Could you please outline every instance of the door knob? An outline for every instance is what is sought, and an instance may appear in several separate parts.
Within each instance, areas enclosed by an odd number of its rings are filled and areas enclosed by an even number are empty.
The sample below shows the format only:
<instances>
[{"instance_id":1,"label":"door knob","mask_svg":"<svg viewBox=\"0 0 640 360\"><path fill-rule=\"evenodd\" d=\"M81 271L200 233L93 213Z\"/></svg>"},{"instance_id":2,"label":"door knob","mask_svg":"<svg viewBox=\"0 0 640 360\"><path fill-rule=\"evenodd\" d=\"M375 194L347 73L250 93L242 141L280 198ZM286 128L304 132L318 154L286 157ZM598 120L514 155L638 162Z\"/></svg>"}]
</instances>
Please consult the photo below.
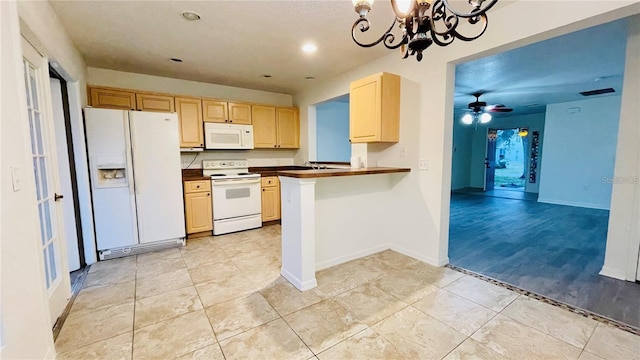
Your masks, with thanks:
<instances>
[{"instance_id":1,"label":"door knob","mask_svg":"<svg viewBox=\"0 0 640 360\"><path fill-rule=\"evenodd\" d=\"M63 195L61 194L54 193L54 201L57 201L63 198Z\"/></svg>"}]
</instances>

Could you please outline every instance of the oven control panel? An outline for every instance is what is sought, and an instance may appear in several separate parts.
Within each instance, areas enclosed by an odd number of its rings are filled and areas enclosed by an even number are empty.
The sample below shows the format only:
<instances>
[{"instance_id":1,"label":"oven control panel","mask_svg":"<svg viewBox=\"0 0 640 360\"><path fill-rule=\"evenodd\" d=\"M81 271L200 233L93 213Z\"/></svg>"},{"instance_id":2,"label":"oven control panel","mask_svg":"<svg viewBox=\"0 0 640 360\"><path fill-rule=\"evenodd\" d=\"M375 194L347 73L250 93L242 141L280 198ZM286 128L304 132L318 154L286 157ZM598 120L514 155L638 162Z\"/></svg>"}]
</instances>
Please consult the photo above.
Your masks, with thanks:
<instances>
[{"instance_id":1,"label":"oven control panel","mask_svg":"<svg viewBox=\"0 0 640 360\"><path fill-rule=\"evenodd\" d=\"M202 160L202 168L205 170L220 170L229 169L248 168L248 160Z\"/></svg>"}]
</instances>

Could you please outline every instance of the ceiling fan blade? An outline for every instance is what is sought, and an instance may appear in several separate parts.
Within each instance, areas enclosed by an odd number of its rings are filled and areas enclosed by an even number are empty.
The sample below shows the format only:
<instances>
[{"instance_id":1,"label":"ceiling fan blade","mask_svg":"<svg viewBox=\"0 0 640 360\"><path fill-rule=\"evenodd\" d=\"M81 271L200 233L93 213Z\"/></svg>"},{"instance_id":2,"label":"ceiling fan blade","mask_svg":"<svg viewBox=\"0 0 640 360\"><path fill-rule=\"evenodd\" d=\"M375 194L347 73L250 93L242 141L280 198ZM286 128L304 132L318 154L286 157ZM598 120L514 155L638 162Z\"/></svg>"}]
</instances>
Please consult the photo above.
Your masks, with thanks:
<instances>
[{"instance_id":1,"label":"ceiling fan blade","mask_svg":"<svg viewBox=\"0 0 640 360\"><path fill-rule=\"evenodd\" d=\"M489 112L504 113L512 112L514 110L511 108L495 107L497 108L488 109L484 109Z\"/></svg>"}]
</instances>

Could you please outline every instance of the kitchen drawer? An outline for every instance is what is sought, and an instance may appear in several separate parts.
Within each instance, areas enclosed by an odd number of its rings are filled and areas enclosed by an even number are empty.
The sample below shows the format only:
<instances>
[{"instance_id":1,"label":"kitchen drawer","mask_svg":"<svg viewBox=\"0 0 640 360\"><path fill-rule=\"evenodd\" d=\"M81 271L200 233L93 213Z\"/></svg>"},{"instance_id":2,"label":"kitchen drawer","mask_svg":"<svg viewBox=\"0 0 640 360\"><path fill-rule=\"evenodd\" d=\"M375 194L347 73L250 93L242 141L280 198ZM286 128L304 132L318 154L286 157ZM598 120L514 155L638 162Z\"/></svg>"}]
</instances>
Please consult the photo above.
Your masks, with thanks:
<instances>
[{"instance_id":1,"label":"kitchen drawer","mask_svg":"<svg viewBox=\"0 0 640 360\"><path fill-rule=\"evenodd\" d=\"M192 181L185 181L184 184L184 190L185 194L189 193L211 191L211 181L209 180L194 180Z\"/></svg>"},{"instance_id":2,"label":"kitchen drawer","mask_svg":"<svg viewBox=\"0 0 640 360\"><path fill-rule=\"evenodd\" d=\"M276 176L272 176L268 177L262 177L261 180L261 186L264 187L274 186L278 186L279 182L278 177Z\"/></svg>"}]
</instances>

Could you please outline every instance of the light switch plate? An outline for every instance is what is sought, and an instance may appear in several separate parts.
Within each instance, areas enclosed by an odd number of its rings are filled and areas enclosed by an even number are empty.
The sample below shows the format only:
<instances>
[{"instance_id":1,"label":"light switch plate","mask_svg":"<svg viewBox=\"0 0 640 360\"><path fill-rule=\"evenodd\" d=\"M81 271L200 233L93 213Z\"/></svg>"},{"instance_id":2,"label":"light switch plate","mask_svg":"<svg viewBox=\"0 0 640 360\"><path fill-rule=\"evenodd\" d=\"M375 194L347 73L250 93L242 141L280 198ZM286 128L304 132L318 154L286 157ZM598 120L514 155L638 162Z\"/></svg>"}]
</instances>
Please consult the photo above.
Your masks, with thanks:
<instances>
[{"instance_id":1,"label":"light switch plate","mask_svg":"<svg viewBox=\"0 0 640 360\"><path fill-rule=\"evenodd\" d=\"M428 160L424 159L419 159L419 163L418 166L419 170L428 170Z\"/></svg>"},{"instance_id":2,"label":"light switch plate","mask_svg":"<svg viewBox=\"0 0 640 360\"><path fill-rule=\"evenodd\" d=\"M407 149L404 145L402 148L401 146L400 157L407 157Z\"/></svg>"},{"instance_id":3,"label":"light switch plate","mask_svg":"<svg viewBox=\"0 0 640 360\"><path fill-rule=\"evenodd\" d=\"M21 174L20 168L16 166L11 166L11 173L12 181L13 191L16 192L21 190L23 185L23 180Z\"/></svg>"}]
</instances>

